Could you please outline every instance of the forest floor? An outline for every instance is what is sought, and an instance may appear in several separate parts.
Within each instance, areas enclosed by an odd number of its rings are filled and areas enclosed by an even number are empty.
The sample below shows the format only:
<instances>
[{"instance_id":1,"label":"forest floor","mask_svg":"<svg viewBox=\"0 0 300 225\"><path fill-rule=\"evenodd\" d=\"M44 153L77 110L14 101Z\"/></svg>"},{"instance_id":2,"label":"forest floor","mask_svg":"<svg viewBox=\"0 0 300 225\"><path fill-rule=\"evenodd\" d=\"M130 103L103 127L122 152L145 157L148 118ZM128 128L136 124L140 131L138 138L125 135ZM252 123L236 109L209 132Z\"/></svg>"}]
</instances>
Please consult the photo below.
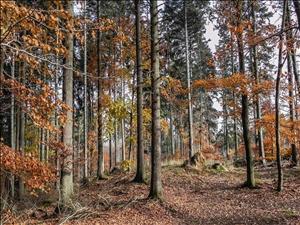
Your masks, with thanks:
<instances>
[{"instance_id":1,"label":"forest floor","mask_svg":"<svg viewBox=\"0 0 300 225\"><path fill-rule=\"evenodd\" d=\"M241 168L236 168L226 172L211 170L200 171L174 166L163 167L163 175L164 201L156 201L147 198L149 186L145 184L132 183L133 173L117 173L111 176L107 180L93 181L81 188L75 201L74 211L57 215L53 213L55 207L50 203L35 203L34 207L28 208L19 213L17 217L10 217L6 224L103 224L173 224L200 224L205 225L214 224L231 225L246 224L253 225L258 224L263 225L270 224L287 225L300 225L300 168L285 168L284 173L284 191L280 193L276 192L276 168L260 168L256 170L258 188L253 189L243 188L242 184L245 178L245 170Z\"/></svg>"}]
</instances>

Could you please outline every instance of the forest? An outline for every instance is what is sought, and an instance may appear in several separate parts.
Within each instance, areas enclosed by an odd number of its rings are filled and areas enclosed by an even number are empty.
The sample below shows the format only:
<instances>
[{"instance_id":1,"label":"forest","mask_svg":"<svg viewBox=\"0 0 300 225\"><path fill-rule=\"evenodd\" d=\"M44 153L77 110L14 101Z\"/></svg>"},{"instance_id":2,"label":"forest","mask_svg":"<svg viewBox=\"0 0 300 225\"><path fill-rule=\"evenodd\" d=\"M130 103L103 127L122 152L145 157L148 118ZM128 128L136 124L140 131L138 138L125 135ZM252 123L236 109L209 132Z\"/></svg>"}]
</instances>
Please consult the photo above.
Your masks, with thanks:
<instances>
[{"instance_id":1,"label":"forest","mask_svg":"<svg viewBox=\"0 0 300 225\"><path fill-rule=\"evenodd\" d=\"M155 224L276 225L300 225L300 219L300 31L300 0L210 0L1 0L0 5L0 37L1 41L0 70L0 224Z\"/></svg>"}]
</instances>

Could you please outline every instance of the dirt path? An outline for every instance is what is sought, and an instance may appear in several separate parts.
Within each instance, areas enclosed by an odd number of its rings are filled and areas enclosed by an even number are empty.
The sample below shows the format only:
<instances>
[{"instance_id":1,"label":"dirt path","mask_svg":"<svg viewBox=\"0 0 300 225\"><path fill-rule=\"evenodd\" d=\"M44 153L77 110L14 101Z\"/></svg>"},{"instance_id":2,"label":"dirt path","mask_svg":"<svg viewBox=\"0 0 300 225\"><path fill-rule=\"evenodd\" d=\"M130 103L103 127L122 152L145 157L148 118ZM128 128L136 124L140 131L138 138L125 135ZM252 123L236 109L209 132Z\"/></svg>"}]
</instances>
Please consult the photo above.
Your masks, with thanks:
<instances>
[{"instance_id":1,"label":"dirt path","mask_svg":"<svg viewBox=\"0 0 300 225\"><path fill-rule=\"evenodd\" d=\"M260 224L260 225L271 224L286 225L284 224L300 225L300 169L290 169L286 171L284 191L278 194L274 189L276 176L270 169L262 170L257 173L259 188L250 190L250 189L240 187L244 178L244 170L235 170L230 172L218 173L206 172L205 174L192 171L187 171L178 167L168 167L163 169L164 202L158 202L146 199L148 194L148 186L145 184L136 184L129 182L132 178L132 174L123 175L125 174L115 175L108 180L94 182L81 190L78 199L80 203L79 209L85 209L74 214L69 216L69 219L63 224L161 224L201 224L205 225L214 224L230 225L247 224L251 225ZM45 220L38 221L46 224L60 224L64 219L50 218ZM37 220L31 220L30 223L35 223Z\"/></svg>"}]
</instances>

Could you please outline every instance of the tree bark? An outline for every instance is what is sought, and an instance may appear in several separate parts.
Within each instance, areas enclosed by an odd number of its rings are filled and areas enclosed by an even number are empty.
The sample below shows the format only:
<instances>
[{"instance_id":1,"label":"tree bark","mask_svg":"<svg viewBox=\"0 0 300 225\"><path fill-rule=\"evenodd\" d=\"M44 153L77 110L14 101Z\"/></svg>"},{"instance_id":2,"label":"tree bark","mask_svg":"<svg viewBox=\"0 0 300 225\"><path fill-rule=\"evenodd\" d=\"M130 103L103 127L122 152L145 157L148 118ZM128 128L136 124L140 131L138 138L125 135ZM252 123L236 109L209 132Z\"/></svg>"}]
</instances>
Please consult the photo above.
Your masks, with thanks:
<instances>
[{"instance_id":1,"label":"tree bark","mask_svg":"<svg viewBox=\"0 0 300 225\"><path fill-rule=\"evenodd\" d=\"M252 61L252 71L254 75L256 84L258 85L260 82L260 80L258 72L257 51L257 46L255 45L253 45L251 49ZM264 147L264 143L262 127L260 125L257 129L258 138L258 142L259 152L261 159L263 165L266 166L265 154ZM255 103L256 107L256 118L258 121L261 120L261 110L260 97L259 93L257 93L256 98L257 98ZM252 1L251 7L252 27L253 34L256 35L256 16L254 6Z\"/></svg>"},{"instance_id":2,"label":"tree bark","mask_svg":"<svg viewBox=\"0 0 300 225\"><path fill-rule=\"evenodd\" d=\"M300 4L299 0L293 0L295 10L298 22L299 30L300 28Z\"/></svg>"},{"instance_id":3,"label":"tree bark","mask_svg":"<svg viewBox=\"0 0 300 225\"><path fill-rule=\"evenodd\" d=\"M136 154L137 160L136 175L134 179L135 182L139 182L140 183L144 182L144 163L143 132L143 78L141 64L141 36L140 13L140 8L141 0L135 0L135 7L136 19L135 23L136 31L136 63L137 85L136 89L137 93L137 146L137 150Z\"/></svg>"},{"instance_id":4,"label":"tree bark","mask_svg":"<svg viewBox=\"0 0 300 225\"><path fill-rule=\"evenodd\" d=\"M83 129L84 135L83 133L84 149L83 147L84 155L84 162L83 175L83 179L86 180L88 176L88 165L87 161L88 155L88 115L87 96L87 50L87 25L85 20L84 23L84 72L83 70L84 76L84 108L83 125ZM87 10L86 8L87 0L84 0L84 18L86 21L86 16Z\"/></svg>"},{"instance_id":5,"label":"tree bark","mask_svg":"<svg viewBox=\"0 0 300 225\"><path fill-rule=\"evenodd\" d=\"M14 150L16 150L16 129L15 122L15 97L13 93L11 95L11 132L11 148ZM15 186L14 182L15 180L13 175L11 175L10 180L11 192L10 192L12 200L15 196ZM11 76L14 81L15 77L15 58L13 55L12 59L12 63Z\"/></svg>"},{"instance_id":6,"label":"tree bark","mask_svg":"<svg viewBox=\"0 0 300 225\"><path fill-rule=\"evenodd\" d=\"M253 163L253 159L251 145L251 141L249 127L249 106L248 97L246 93L242 93L242 111L241 115L242 119L243 133L244 142L246 154L247 166L247 179L245 183L246 186L251 188L255 187L254 168ZM239 32L237 35L238 52L239 62L239 72L243 75L245 76L245 69L244 54L243 33ZM237 26L239 26L241 22L242 10L242 2L238 0L237 5L238 15Z\"/></svg>"},{"instance_id":7,"label":"tree bark","mask_svg":"<svg viewBox=\"0 0 300 225\"><path fill-rule=\"evenodd\" d=\"M295 134L295 130L294 125L295 117L294 92L294 84L292 66L292 56L294 49L294 43L292 43L292 44L288 49L287 54L288 72L289 92L289 103L290 115L290 119L292 123L292 126L291 131L294 136ZM297 166L298 164L298 154L296 146L296 142L295 138L293 138L293 142L291 143L291 147L292 153L291 162L292 166ZM287 12L286 25L289 26L291 21L290 20L290 14L289 5L287 5ZM287 32L287 39L288 45L291 40L292 42L292 32L288 31L290 32Z\"/></svg>"},{"instance_id":8,"label":"tree bark","mask_svg":"<svg viewBox=\"0 0 300 225\"><path fill-rule=\"evenodd\" d=\"M234 124L234 140L235 156L235 160L239 159L238 158L238 134L237 123L237 119L235 115L234 116L233 120ZM231 55L231 72L233 75L236 71L236 69L234 63L234 55L233 42L233 38L231 34L231 49L230 47ZM234 103L233 111L236 112L236 107L237 103L236 98L237 98L235 92L233 91L232 95Z\"/></svg>"},{"instance_id":9,"label":"tree bark","mask_svg":"<svg viewBox=\"0 0 300 225\"><path fill-rule=\"evenodd\" d=\"M18 135L19 143L18 148L21 155L24 155L25 141L25 115L22 108L23 107L19 107L19 130ZM18 188L18 194L19 200L23 200L25 192L25 188L23 178L19 177ZM23 62L19 64L20 68L20 82L23 83L25 82L25 63Z\"/></svg>"},{"instance_id":10,"label":"tree bark","mask_svg":"<svg viewBox=\"0 0 300 225\"><path fill-rule=\"evenodd\" d=\"M103 141L103 133L102 128L103 124L102 113L102 103L103 89L102 85L101 68L101 51L100 47L101 37L100 31L98 28L97 35L97 63L98 83L98 157L97 174L97 178L99 179L103 179L104 177L104 162ZM100 16L101 0L97 1L97 17L99 21L101 16L101 14Z\"/></svg>"},{"instance_id":11,"label":"tree bark","mask_svg":"<svg viewBox=\"0 0 300 225\"><path fill-rule=\"evenodd\" d=\"M173 108L171 104L170 107L170 132L171 148L171 153L173 157L175 154L175 147L174 132L174 128L173 119L174 121L173 116L174 116L173 113Z\"/></svg>"},{"instance_id":12,"label":"tree bark","mask_svg":"<svg viewBox=\"0 0 300 225\"><path fill-rule=\"evenodd\" d=\"M280 107L279 103L280 99L280 81L282 74L282 70L283 64L282 60L283 44L283 34L281 34L280 37L279 47L278 60L278 68L276 81L276 85L275 106L275 131L276 141L275 139L276 145L276 152L277 164L278 176L277 191L281 191L283 188L283 175L281 159L281 155L280 136ZM283 13L282 20L281 31L283 31L285 27L285 22L287 5L287 1L285 0L284 0L283 5Z\"/></svg>"},{"instance_id":13,"label":"tree bark","mask_svg":"<svg viewBox=\"0 0 300 225\"><path fill-rule=\"evenodd\" d=\"M187 78L188 94L188 106L189 132L189 160L190 162L194 154L193 143L193 117L191 93L191 82L190 71L189 52L189 41L187 17L187 0L184 0L184 15L185 35L185 47L186 67Z\"/></svg>"},{"instance_id":14,"label":"tree bark","mask_svg":"<svg viewBox=\"0 0 300 225\"><path fill-rule=\"evenodd\" d=\"M66 59L66 64L67 68L64 69L63 90L63 95L65 104L70 108L67 112L67 117L66 122L63 128L63 142L67 153L63 160L62 164L61 173L61 184L62 204L65 205L71 202L71 197L73 193L73 165L72 161L73 149L73 121L72 119L73 101L73 50L74 52L73 45L73 32L68 32L66 36L66 45L68 49ZM67 1L66 5L66 9L71 16L73 16L73 1Z\"/></svg>"},{"instance_id":15,"label":"tree bark","mask_svg":"<svg viewBox=\"0 0 300 225\"><path fill-rule=\"evenodd\" d=\"M125 120L123 117L121 120L121 140L122 156L121 154L122 158L122 161L126 160L126 151L125 134ZM125 94L124 95L125 87L124 82L124 78L122 75L121 86L121 98L124 104L125 104L124 100Z\"/></svg>"},{"instance_id":16,"label":"tree bark","mask_svg":"<svg viewBox=\"0 0 300 225\"><path fill-rule=\"evenodd\" d=\"M152 126L151 149L152 153L151 158L151 179L150 192L149 197L156 199L162 199L163 193L162 194L161 171L161 136L160 113L160 82L159 59L159 45L158 22L158 11L157 0L151 0L150 3L151 27L151 75L152 97Z\"/></svg>"}]
</instances>

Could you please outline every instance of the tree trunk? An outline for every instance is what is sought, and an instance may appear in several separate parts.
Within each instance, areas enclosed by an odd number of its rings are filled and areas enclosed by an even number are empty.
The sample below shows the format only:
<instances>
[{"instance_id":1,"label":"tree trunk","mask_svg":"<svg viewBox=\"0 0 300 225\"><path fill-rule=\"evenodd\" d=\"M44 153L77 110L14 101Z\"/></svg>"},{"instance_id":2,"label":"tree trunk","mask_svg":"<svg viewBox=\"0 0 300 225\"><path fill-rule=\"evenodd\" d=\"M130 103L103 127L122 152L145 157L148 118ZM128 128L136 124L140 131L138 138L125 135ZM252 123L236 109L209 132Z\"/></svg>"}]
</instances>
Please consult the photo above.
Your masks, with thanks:
<instances>
[{"instance_id":1,"label":"tree trunk","mask_svg":"<svg viewBox=\"0 0 300 225\"><path fill-rule=\"evenodd\" d=\"M42 128L40 128L40 152L39 157L40 155L40 161L43 162L45 161L45 144L44 146L45 138L45 130Z\"/></svg>"},{"instance_id":2,"label":"tree trunk","mask_svg":"<svg viewBox=\"0 0 300 225\"><path fill-rule=\"evenodd\" d=\"M225 154L224 154L227 159L229 159L229 146L228 129L228 116L226 95L226 89L223 93L223 104L224 120L224 140ZM200 137L201 139L201 136Z\"/></svg>"},{"instance_id":3,"label":"tree trunk","mask_svg":"<svg viewBox=\"0 0 300 225\"><path fill-rule=\"evenodd\" d=\"M173 108L171 104L170 107L170 131L171 147L171 153L173 157L175 154L175 144L174 135L174 131L173 116L174 116L173 113Z\"/></svg>"},{"instance_id":4,"label":"tree trunk","mask_svg":"<svg viewBox=\"0 0 300 225\"><path fill-rule=\"evenodd\" d=\"M136 29L136 62L137 84L137 89L136 87L137 95L137 153L136 151L137 162L136 175L134 179L135 182L139 182L140 183L144 182L144 160L143 137L143 78L141 64L141 40L140 11L140 7L141 1L139 0L135 0L135 7L136 19L135 23Z\"/></svg>"},{"instance_id":5,"label":"tree trunk","mask_svg":"<svg viewBox=\"0 0 300 225\"><path fill-rule=\"evenodd\" d=\"M293 0L294 6L294 7L296 14L298 22L299 30L300 28L300 4L299 0Z\"/></svg>"},{"instance_id":6,"label":"tree trunk","mask_svg":"<svg viewBox=\"0 0 300 225\"><path fill-rule=\"evenodd\" d=\"M66 68L64 69L63 92L64 101L67 106L71 109L67 111L66 123L63 128L63 142L67 153L63 160L61 171L61 186L62 202L65 206L65 204L70 203L73 192L73 165L72 161L73 149L73 122L72 118L73 102L73 46L73 33L68 31L66 38L66 45L68 50L66 58ZM67 1L67 10L73 17L73 1Z\"/></svg>"},{"instance_id":7,"label":"tree trunk","mask_svg":"<svg viewBox=\"0 0 300 225\"><path fill-rule=\"evenodd\" d=\"M60 190L60 154L59 150L56 150L55 154L56 166L56 188L58 192L59 196L59 201L61 201ZM54 86L55 92L55 102L57 106L58 101L58 97L59 93L58 89L59 77L59 57L57 52L56 56L56 60L55 77L55 82ZM55 129L56 127L58 131L59 130L58 111L56 106L55 111L54 117ZM55 141L58 142L59 142L59 132L56 132L55 135ZM59 42L58 37L57 35L56 44L60 43ZM57 29L58 31L58 26Z\"/></svg>"},{"instance_id":8,"label":"tree trunk","mask_svg":"<svg viewBox=\"0 0 300 225\"><path fill-rule=\"evenodd\" d=\"M113 159L112 148L112 135L113 134L109 133L109 171L111 171L113 167L112 168L113 163ZM109 96L112 97L111 84L109 84Z\"/></svg>"},{"instance_id":9,"label":"tree trunk","mask_svg":"<svg viewBox=\"0 0 300 225\"><path fill-rule=\"evenodd\" d=\"M251 145L251 141L249 127L249 108L248 97L246 93L242 93L242 111L241 115L242 119L243 133L244 142L246 154L247 166L247 180L245 184L246 186L251 188L255 187L254 169ZM240 31L237 35L238 52L239 60L239 72L245 76L244 50L243 37L243 33ZM237 26L239 26L241 22L242 10L242 2L238 1L237 4L238 4L237 8L238 12L238 22Z\"/></svg>"},{"instance_id":10,"label":"tree trunk","mask_svg":"<svg viewBox=\"0 0 300 225\"><path fill-rule=\"evenodd\" d=\"M235 156L235 160L239 159L238 158L238 134L237 123L237 119L235 115L234 116L233 120L234 124L234 140ZM233 42L233 38L231 34L231 72L233 75L236 71L234 63L234 55ZM236 106L237 102L236 99L236 95L234 91L232 94L234 103L233 110L235 113L236 111Z\"/></svg>"},{"instance_id":11,"label":"tree trunk","mask_svg":"<svg viewBox=\"0 0 300 225\"><path fill-rule=\"evenodd\" d=\"M290 115L290 119L292 123L292 126L291 131L294 136L295 134L294 124L295 118L295 114L294 99L294 95L293 91L294 85L292 73L291 56L289 52L288 53L287 57L288 67L288 72L289 90L289 103ZM291 162L292 166L297 166L298 162L297 157L297 150L295 142L295 137L291 145L292 155Z\"/></svg>"},{"instance_id":12,"label":"tree trunk","mask_svg":"<svg viewBox=\"0 0 300 225\"><path fill-rule=\"evenodd\" d=\"M16 150L16 134L15 117L15 97L13 93L12 92L11 99L11 136L11 148L14 150ZM12 200L15 196L15 187L14 182L15 180L13 175L11 175L10 180L11 192L10 192ZM12 62L11 76L14 81L15 78L15 59L13 55Z\"/></svg>"},{"instance_id":13,"label":"tree trunk","mask_svg":"<svg viewBox=\"0 0 300 225\"><path fill-rule=\"evenodd\" d=\"M21 155L24 155L25 141L25 115L21 106L20 108L19 106L19 121L18 144L18 148ZM19 177L18 188L18 194L19 200L22 200L24 198L25 190L23 178ZM25 82L25 63L23 62L21 63L19 63L20 69L19 67L20 75L20 82L23 83Z\"/></svg>"},{"instance_id":14,"label":"tree trunk","mask_svg":"<svg viewBox=\"0 0 300 225\"><path fill-rule=\"evenodd\" d=\"M151 149L152 153L151 158L151 179L150 192L149 197L156 199L162 199L162 195L161 170L161 136L160 113L160 82L159 59L159 45L158 22L158 11L157 0L151 0L150 3L151 27L151 75L152 97L152 126Z\"/></svg>"},{"instance_id":15,"label":"tree trunk","mask_svg":"<svg viewBox=\"0 0 300 225\"><path fill-rule=\"evenodd\" d=\"M114 147L115 155L115 166L117 166L118 160L119 159L118 155L119 151L118 142L118 121L116 117L114 120L114 141L115 147L114 145L115 149ZM114 101L116 101L117 97L116 98L117 92L117 88L115 83L114 85Z\"/></svg>"},{"instance_id":16,"label":"tree trunk","mask_svg":"<svg viewBox=\"0 0 300 225\"><path fill-rule=\"evenodd\" d=\"M98 87L98 157L97 174L97 178L99 179L103 179L104 177L104 162L103 141L103 133L102 128L103 124L102 113L102 103L103 89L102 85L101 68L101 57L100 42L101 36L100 31L98 28L97 35L97 59ZM101 0L97 1L97 17L99 21L101 16L101 14L100 16Z\"/></svg>"},{"instance_id":17,"label":"tree trunk","mask_svg":"<svg viewBox=\"0 0 300 225\"><path fill-rule=\"evenodd\" d=\"M251 49L252 67L252 71L254 75L256 84L258 85L260 82L258 71L257 52L257 47L255 44ZM266 166L265 154L264 147L264 143L262 127L260 125L257 129L258 138L258 142L259 152L262 162L263 165ZM259 93L257 93L256 98L257 98L255 103L256 107L256 118L258 121L261 120L261 110L260 97ZM256 35L256 16L254 6L252 1L251 8L252 24L253 34Z\"/></svg>"},{"instance_id":18,"label":"tree trunk","mask_svg":"<svg viewBox=\"0 0 300 225\"><path fill-rule=\"evenodd\" d=\"M292 55L294 51L294 44L293 42L291 47L290 45L287 53L288 71L289 92L289 103L290 115L290 119L292 123L292 126L291 131L294 136L295 134L294 122L295 120L295 114L294 95L294 84L292 66ZM298 157L295 138L293 138L293 141L291 145L292 154L291 161L292 166L296 166L298 165L298 161L297 157ZM287 5L287 12L286 25L289 26L291 22L290 19L290 14L289 5ZM293 41L292 40L292 32L288 31L290 32L287 32L287 42ZM294 73L296 70L296 75L297 73L297 68L294 68Z\"/></svg>"},{"instance_id":19,"label":"tree trunk","mask_svg":"<svg viewBox=\"0 0 300 225\"><path fill-rule=\"evenodd\" d=\"M276 85L275 106L275 127L276 147L277 168L278 172L278 178L277 191L281 191L283 187L283 175L281 159L281 155L280 136L280 104L279 106L280 100L280 79L281 79L283 63L282 62L283 42L283 34L281 34L280 37L279 49L278 58L278 68L276 81ZM285 0L284 0L283 5L283 13L282 20L281 31L283 31L285 27L285 22L287 5L287 1Z\"/></svg>"},{"instance_id":20,"label":"tree trunk","mask_svg":"<svg viewBox=\"0 0 300 225\"><path fill-rule=\"evenodd\" d=\"M88 176L88 165L87 161L88 155L88 115L87 96L87 50L87 25L85 20L84 23L84 72L83 70L84 76L84 107L83 126L83 133L84 149L83 147L84 155L84 160L83 175L83 179L86 180ZM86 21L86 16L87 10L86 8L87 0L84 0L84 18Z\"/></svg>"},{"instance_id":21,"label":"tree trunk","mask_svg":"<svg viewBox=\"0 0 300 225\"><path fill-rule=\"evenodd\" d=\"M125 135L125 121L123 117L121 120L121 141L122 153L121 157L122 155L122 161L126 160L126 152ZM124 100L125 94L124 95L125 87L124 82L124 78L122 75L121 86L121 98L124 104L125 104Z\"/></svg>"},{"instance_id":22,"label":"tree trunk","mask_svg":"<svg viewBox=\"0 0 300 225\"><path fill-rule=\"evenodd\" d=\"M135 71L134 69L133 78L132 86L131 101L131 105L130 118L129 127L130 125L129 136L129 144L128 159L131 160L132 160L132 153L133 145L132 141L133 135L133 114L134 108L133 110L134 104L135 88Z\"/></svg>"},{"instance_id":23,"label":"tree trunk","mask_svg":"<svg viewBox=\"0 0 300 225\"><path fill-rule=\"evenodd\" d=\"M187 0L184 0L184 15L185 35L185 47L186 67L187 78L188 94L188 109L189 129L189 160L190 162L193 155L194 155L193 144L193 115L192 108L191 89L190 65L189 58L189 42L187 16Z\"/></svg>"}]
</instances>

